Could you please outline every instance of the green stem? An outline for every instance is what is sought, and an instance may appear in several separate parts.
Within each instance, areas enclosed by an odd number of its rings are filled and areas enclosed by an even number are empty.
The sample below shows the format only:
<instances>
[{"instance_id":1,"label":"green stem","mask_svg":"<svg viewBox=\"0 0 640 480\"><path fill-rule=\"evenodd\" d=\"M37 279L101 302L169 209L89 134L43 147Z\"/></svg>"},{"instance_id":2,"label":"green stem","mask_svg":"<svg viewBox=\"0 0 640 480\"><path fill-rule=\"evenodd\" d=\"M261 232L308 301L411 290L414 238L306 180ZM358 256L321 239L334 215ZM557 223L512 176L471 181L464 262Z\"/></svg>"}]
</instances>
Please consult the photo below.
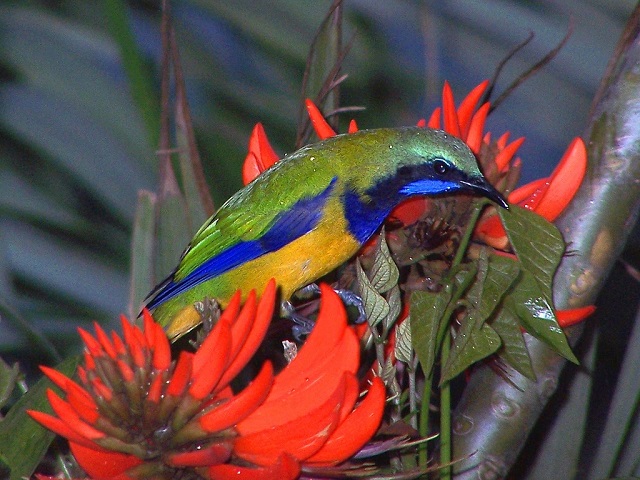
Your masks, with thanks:
<instances>
[{"instance_id":1,"label":"green stem","mask_svg":"<svg viewBox=\"0 0 640 480\"><path fill-rule=\"evenodd\" d=\"M446 465L440 468L440 478L444 480L449 480L451 477L451 454L452 450L451 437L451 399L450 384L447 380L441 387L440 412L440 465ZM450 332L448 329L442 344L441 357L442 366L446 365L450 349Z\"/></svg>"},{"instance_id":2,"label":"green stem","mask_svg":"<svg viewBox=\"0 0 640 480\"><path fill-rule=\"evenodd\" d=\"M473 208L466 228L462 237L451 267L451 270L458 265L461 264L472 236L476 224L484 207L490 203L487 199L481 199L476 201L472 204Z\"/></svg>"},{"instance_id":3,"label":"green stem","mask_svg":"<svg viewBox=\"0 0 640 480\"><path fill-rule=\"evenodd\" d=\"M419 425L418 430L421 438L426 438L429 434L429 410L431 394L431 390L433 379L432 375L425 379L420 410ZM426 443L421 443L418 448L418 463L420 467L426 467L428 462L427 451L427 447Z\"/></svg>"}]
</instances>

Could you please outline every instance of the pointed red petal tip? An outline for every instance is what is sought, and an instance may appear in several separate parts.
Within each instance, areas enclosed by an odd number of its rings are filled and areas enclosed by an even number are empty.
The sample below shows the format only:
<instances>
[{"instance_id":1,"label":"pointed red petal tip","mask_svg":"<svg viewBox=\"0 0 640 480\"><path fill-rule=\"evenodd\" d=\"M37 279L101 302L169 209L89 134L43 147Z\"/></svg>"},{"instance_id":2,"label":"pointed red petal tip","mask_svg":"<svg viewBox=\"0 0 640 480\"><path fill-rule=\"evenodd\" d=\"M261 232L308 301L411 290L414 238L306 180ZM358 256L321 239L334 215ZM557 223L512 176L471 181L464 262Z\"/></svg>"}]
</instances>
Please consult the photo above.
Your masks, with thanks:
<instances>
[{"instance_id":1,"label":"pointed red petal tip","mask_svg":"<svg viewBox=\"0 0 640 480\"><path fill-rule=\"evenodd\" d=\"M335 136L336 136L336 132L332 128L325 119L318 107L309 99L305 99L305 104L311 121L314 129L319 138L322 140Z\"/></svg>"},{"instance_id":2,"label":"pointed red petal tip","mask_svg":"<svg viewBox=\"0 0 640 480\"><path fill-rule=\"evenodd\" d=\"M574 325L584 320L595 312L596 308L595 305L591 305L585 307L563 310L558 310L556 313L558 323L562 328L566 328Z\"/></svg>"},{"instance_id":3,"label":"pointed red petal tip","mask_svg":"<svg viewBox=\"0 0 640 480\"><path fill-rule=\"evenodd\" d=\"M489 84L489 80L485 80L475 87L471 91L461 102L457 110L457 114L462 137L464 140L468 134L476 106L480 100L486 89Z\"/></svg>"},{"instance_id":4,"label":"pointed red petal tip","mask_svg":"<svg viewBox=\"0 0 640 480\"><path fill-rule=\"evenodd\" d=\"M445 81L442 94L442 99L444 123L444 130L449 133L457 137L461 137L460 126L455 105L455 102L452 90L449 83Z\"/></svg>"},{"instance_id":5,"label":"pointed red petal tip","mask_svg":"<svg viewBox=\"0 0 640 480\"><path fill-rule=\"evenodd\" d=\"M256 178L261 173L277 162L279 158L269 142L265 130L261 123L257 123L252 131L249 142L249 150L242 167L243 184L246 185Z\"/></svg>"},{"instance_id":6,"label":"pointed red petal tip","mask_svg":"<svg viewBox=\"0 0 640 480\"><path fill-rule=\"evenodd\" d=\"M358 131L358 127L356 121L353 119L352 119L349 124L348 129L348 133L351 134L355 133Z\"/></svg>"},{"instance_id":7,"label":"pointed red petal tip","mask_svg":"<svg viewBox=\"0 0 640 480\"><path fill-rule=\"evenodd\" d=\"M132 455L109 451L100 451L74 442L70 442L70 448L75 458L80 466L89 476L92 480L122 480L132 478L126 475L126 471L143 463L144 461Z\"/></svg>"}]
</instances>

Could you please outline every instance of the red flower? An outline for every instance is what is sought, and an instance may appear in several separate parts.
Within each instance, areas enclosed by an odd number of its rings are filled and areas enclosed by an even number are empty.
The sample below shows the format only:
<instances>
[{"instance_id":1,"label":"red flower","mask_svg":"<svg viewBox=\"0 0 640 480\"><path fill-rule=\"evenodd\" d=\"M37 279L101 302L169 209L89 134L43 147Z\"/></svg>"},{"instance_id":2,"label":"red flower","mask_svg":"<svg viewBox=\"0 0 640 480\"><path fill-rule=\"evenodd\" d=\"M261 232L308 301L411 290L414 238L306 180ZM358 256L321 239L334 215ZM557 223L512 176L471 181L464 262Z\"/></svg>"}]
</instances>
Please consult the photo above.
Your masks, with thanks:
<instances>
[{"instance_id":1,"label":"red flower","mask_svg":"<svg viewBox=\"0 0 640 480\"><path fill-rule=\"evenodd\" d=\"M229 386L253 356L263 339L272 316L275 297L275 284L272 280L258 303L253 291L241 310L239 292L234 297L209 334L195 353L181 352L177 361L171 361L170 346L164 331L145 310L143 330L122 319L123 338L114 333L109 336L96 324L96 336L80 330L87 349L76 382L53 369L42 367L43 371L67 395L65 400L49 389L48 397L55 415L29 410L35 420L69 440L71 450L82 468L94 479L174 478L194 472L206 478L295 479L302 470L335 465L351 457L373 436L381 420L386 398L385 387L379 378L374 379L365 398L356 406L360 393L356 376L360 354L358 341L352 329L347 326L344 308L336 293L322 285L322 304L316 326L299 353L287 367L275 377L270 363L266 361L251 383L236 394Z\"/></svg>"}]
</instances>

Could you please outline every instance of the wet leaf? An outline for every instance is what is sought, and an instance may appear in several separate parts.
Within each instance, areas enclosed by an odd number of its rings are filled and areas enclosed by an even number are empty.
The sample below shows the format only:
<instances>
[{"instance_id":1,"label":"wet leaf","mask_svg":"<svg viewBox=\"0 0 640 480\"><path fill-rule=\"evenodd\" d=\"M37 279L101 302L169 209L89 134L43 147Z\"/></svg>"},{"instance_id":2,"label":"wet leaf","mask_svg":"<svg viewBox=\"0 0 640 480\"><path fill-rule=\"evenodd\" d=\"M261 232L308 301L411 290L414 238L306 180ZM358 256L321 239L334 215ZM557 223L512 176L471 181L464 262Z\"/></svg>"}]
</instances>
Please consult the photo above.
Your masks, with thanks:
<instances>
[{"instance_id":1,"label":"wet leaf","mask_svg":"<svg viewBox=\"0 0 640 480\"><path fill-rule=\"evenodd\" d=\"M20 373L19 366L17 362L10 366L0 357L0 408L4 407L9 399L15 387Z\"/></svg>"},{"instance_id":2,"label":"wet leaf","mask_svg":"<svg viewBox=\"0 0 640 480\"><path fill-rule=\"evenodd\" d=\"M564 333L558 323L553 310L538 283L529 272L523 271L518 283L505 300L507 306L516 313L521 324L527 332L546 343L567 359L577 364L578 360L571 350Z\"/></svg>"},{"instance_id":3,"label":"wet leaf","mask_svg":"<svg viewBox=\"0 0 640 480\"><path fill-rule=\"evenodd\" d=\"M509 365L524 376L534 381L536 378L531 362L530 356L519 324L517 315L509 307L503 306L492 320L490 324L499 336L502 341L502 348L496 353Z\"/></svg>"},{"instance_id":4,"label":"wet leaf","mask_svg":"<svg viewBox=\"0 0 640 480\"><path fill-rule=\"evenodd\" d=\"M155 236L155 208L156 198L153 193L144 190L139 192L133 228L131 247L131 263L129 309L129 318L136 318L140 311L141 306L146 296L154 286L154 258Z\"/></svg>"},{"instance_id":5,"label":"wet leaf","mask_svg":"<svg viewBox=\"0 0 640 480\"><path fill-rule=\"evenodd\" d=\"M447 382L465 370L478 361L483 359L496 352L500 347L502 342L496 331L484 322L479 328L476 326L479 322L473 315L469 315L463 323L456 334L450 354L446 364L443 369L442 374L441 383Z\"/></svg>"}]
</instances>

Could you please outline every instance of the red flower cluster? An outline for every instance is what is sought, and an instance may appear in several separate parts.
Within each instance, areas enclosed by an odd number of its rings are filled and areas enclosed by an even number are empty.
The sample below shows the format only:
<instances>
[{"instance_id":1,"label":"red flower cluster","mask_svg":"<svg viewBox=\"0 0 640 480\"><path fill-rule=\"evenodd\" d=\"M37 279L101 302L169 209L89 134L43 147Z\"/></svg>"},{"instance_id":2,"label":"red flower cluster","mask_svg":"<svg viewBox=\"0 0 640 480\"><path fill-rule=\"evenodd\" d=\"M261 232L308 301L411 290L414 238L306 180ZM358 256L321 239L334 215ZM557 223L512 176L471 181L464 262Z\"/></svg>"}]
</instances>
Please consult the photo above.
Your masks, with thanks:
<instances>
[{"instance_id":1,"label":"red flower cluster","mask_svg":"<svg viewBox=\"0 0 640 480\"><path fill-rule=\"evenodd\" d=\"M56 415L33 411L28 412L35 420L69 440L71 449L81 467L94 479L172 479L191 471L205 478L218 479L295 479L304 470L336 465L351 457L373 436L381 420L386 399L385 386L379 378L374 378L364 399L358 403L360 389L356 374L359 365L360 347L354 331L347 325L344 307L334 291L322 285L322 303L316 326L297 356L276 376L271 363L265 362L251 383L237 393L229 386L253 356L263 339L272 316L275 298L275 284L272 280L258 303L254 291L240 309L240 294L236 294L211 331L194 354L182 350L176 362L171 359L170 346L164 331L145 310L143 330L122 318L123 338L113 332L110 337L97 324L95 337L80 329L86 349L77 382L52 369L43 367L43 372L67 395L65 400L49 389L48 399Z\"/></svg>"}]
</instances>

